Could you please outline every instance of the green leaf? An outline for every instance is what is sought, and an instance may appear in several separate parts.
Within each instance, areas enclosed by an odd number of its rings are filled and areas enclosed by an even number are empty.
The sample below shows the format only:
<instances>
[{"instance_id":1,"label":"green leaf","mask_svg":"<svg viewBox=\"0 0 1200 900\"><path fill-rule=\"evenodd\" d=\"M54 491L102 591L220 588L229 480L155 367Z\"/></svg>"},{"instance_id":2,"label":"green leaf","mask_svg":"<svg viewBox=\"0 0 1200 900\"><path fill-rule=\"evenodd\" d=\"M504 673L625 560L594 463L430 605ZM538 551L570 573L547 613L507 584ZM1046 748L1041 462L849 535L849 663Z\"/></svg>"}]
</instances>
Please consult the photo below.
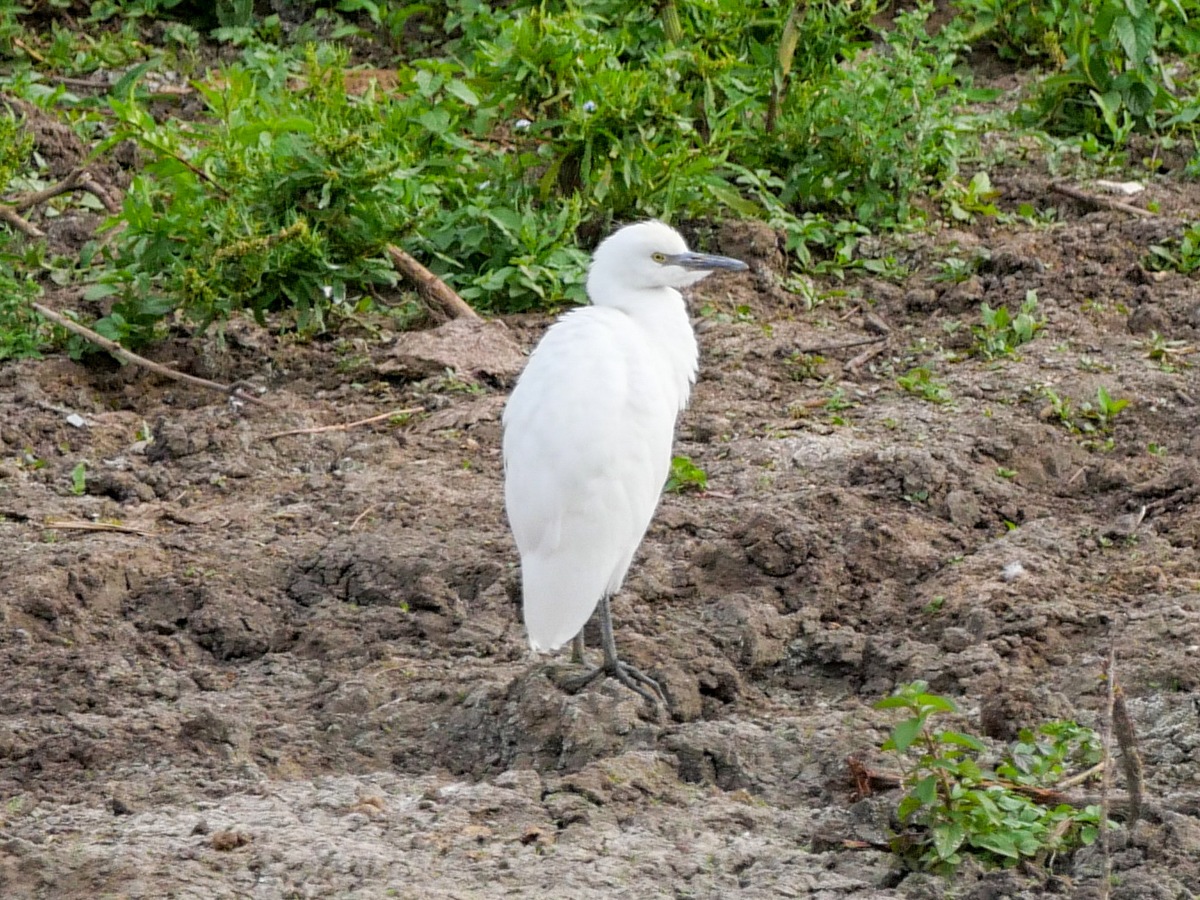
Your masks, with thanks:
<instances>
[{"instance_id":1,"label":"green leaf","mask_svg":"<svg viewBox=\"0 0 1200 900\"><path fill-rule=\"evenodd\" d=\"M970 735L954 731L942 731L937 735L937 739L942 743L951 744L964 747L973 751L982 752L986 749L986 745L976 738Z\"/></svg>"},{"instance_id":2,"label":"green leaf","mask_svg":"<svg viewBox=\"0 0 1200 900\"><path fill-rule=\"evenodd\" d=\"M451 80L446 85L446 91L461 100L470 107L475 107L479 105L480 101L478 96L465 82L458 80Z\"/></svg>"},{"instance_id":3,"label":"green leaf","mask_svg":"<svg viewBox=\"0 0 1200 900\"><path fill-rule=\"evenodd\" d=\"M932 805L937 799L937 775L929 775L917 782L913 789L912 794L925 805Z\"/></svg>"},{"instance_id":4,"label":"green leaf","mask_svg":"<svg viewBox=\"0 0 1200 900\"><path fill-rule=\"evenodd\" d=\"M1118 16L1113 23L1113 31L1120 42L1125 53L1129 60L1135 63L1140 63L1144 57L1140 52L1137 32L1134 25L1133 19L1128 16Z\"/></svg>"},{"instance_id":5,"label":"green leaf","mask_svg":"<svg viewBox=\"0 0 1200 900\"><path fill-rule=\"evenodd\" d=\"M896 750L900 752L906 751L920 733L925 720L922 716L902 721L893 728L890 739Z\"/></svg>"},{"instance_id":6,"label":"green leaf","mask_svg":"<svg viewBox=\"0 0 1200 900\"><path fill-rule=\"evenodd\" d=\"M931 831L935 851L940 859L944 860L952 856L963 843L966 836L965 830L960 824L953 822L935 824Z\"/></svg>"},{"instance_id":7,"label":"green leaf","mask_svg":"<svg viewBox=\"0 0 1200 900\"><path fill-rule=\"evenodd\" d=\"M970 836L969 843L974 846L1008 858L1017 859L1019 855L1013 838L1010 834L991 832L986 832L981 834L974 834Z\"/></svg>"}]
</instances>

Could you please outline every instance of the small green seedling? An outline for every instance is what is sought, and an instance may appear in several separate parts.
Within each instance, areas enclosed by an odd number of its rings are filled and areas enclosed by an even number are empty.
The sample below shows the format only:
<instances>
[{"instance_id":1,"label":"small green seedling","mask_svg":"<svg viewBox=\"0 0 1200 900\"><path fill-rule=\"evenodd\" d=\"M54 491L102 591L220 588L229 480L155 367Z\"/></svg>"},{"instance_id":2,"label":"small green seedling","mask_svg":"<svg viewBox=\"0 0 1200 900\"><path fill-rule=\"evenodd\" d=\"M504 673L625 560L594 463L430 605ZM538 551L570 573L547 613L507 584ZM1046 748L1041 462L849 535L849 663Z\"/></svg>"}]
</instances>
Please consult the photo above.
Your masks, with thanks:
<instances>
[{"instance_id":1,"label":"small green seedling","mask_svg":"<svg viewBox=\"0 0 1200 900\"><path fill-rule=\"evenodd\" d=\"M1080 428L1085 431L1100 431L1108 434L1114 428L1114 420L1131 402L1127 399L1114 399L1104 387L1099 386L1095 401L1085 401L1079 405L1079 415L1087 421L1080 424Z\"/></svg>"},{"instance_id":2,"label":"small green seedling","mask_svg":"<svg viewBox=\"0 0 1200 900\"><path fill-rule=\"evenodd\" d=\"M1031 290L1027 292L1019 312L1015 317L1004 305L993 310L986 302L981 304L981 323L971 328L975 339L972 352L976 355L988 360L1013 355L1018 347L1031 341L1044 328L1045 322L1037 317L1037 293Z\"/></svg>"},{"instance_id":3,"label":"small green seedling","mask_svg":"<svg viewBox=\"0 0 1200 900\"><path fill-rule=\"evenodd\" d=\"M1200 268L1200 222L1196 222L1186 229L1179 238L1160 244L1151 245L1149 254L1144 261L1148 268L1156 270L1171 270L1184 274L1188 274Z\"/></svg>"},{"instance_id":4,"label":"small green seedling","mask_svg":"<svg viewBox=\"0 0 1200 900\"><path fill-rule=\"evenodd\" d=\"M904 375L897 377L897 384L906 391L917 396L926 401L937 404L946 404L952 402L952 396L945 384L935 379L929 369L925 367L915 367Z\"/></svg>"},{"instance_id":5,"label":"small green seedling","mask_svg":"<svg viewBox=\"0 0 1200 900\"><path fill-rule=\"evenodd\" d=\"M72 469L71 476L71 493L77 496L83 495L86 491L87 473L86 465L82 460Z\"/></svg>"},{"instance_id":6,"label":"small green seedling","mask_svg":"<svg viewBox=\"0 0 1200 900\"><path fill-rule=\"evenodd\" d=\"M707 488L707 474L703 469L693 463L688 456L675 456L671 462L670 473L663 491L670 493L682 493L689 490L704 492Z\"/></svg>"},{"instance_id":7,"label":"small green seedling","mask_svg":"<svg viewBox=\"0 0 1200 900\"><path fill-rule=\"evenodd\" d=\"M1158 332L1152 331L1147 342L1147 354L1148 358L1158 363L1161 369L1169 373L1173 373L1188 365L1181 360L1184 356L1196 352L1196 348L1181 340L1168 340Z\"/></svg>"}]
</instances>

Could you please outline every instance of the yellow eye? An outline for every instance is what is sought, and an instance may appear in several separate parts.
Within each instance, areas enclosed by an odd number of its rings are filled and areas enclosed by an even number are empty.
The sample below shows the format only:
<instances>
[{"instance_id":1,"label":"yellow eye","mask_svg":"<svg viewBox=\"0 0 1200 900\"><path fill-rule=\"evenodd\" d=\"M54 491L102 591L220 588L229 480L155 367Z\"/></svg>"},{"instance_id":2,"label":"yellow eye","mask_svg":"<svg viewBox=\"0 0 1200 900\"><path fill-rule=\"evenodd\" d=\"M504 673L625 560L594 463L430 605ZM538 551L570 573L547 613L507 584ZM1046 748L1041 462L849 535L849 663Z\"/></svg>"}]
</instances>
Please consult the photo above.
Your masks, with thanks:
<instances>
[{"instance_id":1,"label":"yellow eye","mask_svg":"<svg viewBox=\"0 0 1200 900\"><path fill-rule=\"evenodd\" d=\"M667 258L666 254L660 252L656 252L651 255L652 260L658 263L664 263Z\"/></svg>"}]
</instances>

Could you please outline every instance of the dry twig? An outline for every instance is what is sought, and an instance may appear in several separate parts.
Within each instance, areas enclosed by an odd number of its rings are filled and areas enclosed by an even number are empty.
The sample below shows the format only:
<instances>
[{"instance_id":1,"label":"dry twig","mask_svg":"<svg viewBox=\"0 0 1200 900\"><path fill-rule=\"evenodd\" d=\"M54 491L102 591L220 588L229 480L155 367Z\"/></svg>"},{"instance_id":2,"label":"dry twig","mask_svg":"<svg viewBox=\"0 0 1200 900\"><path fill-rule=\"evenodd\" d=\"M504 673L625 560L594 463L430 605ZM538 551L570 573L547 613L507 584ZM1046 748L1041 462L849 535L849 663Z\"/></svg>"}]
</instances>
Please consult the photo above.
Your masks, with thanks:
<instances>
[{"instance_id":1,"label":"dry twig","mask_svg":"<svg viewBox=\"0 0 1200 900\"><path fill-rule=\"evenodd\" d=\"M887 339L887 335L880 335L874 337L856 340L848 342L812 346L797 348L796 352L804 354L833 351L880 343Z\"/></svg>"},{"instance_id":2,"label":"dry twig","mask_svg":"<svg viewBox=\"0 0 1200 900\"><path fill-rule=\"evenodd\" d=\"M1100 896L1105 900L1109 897L1111 888L1112 861L1111 844L1108 825L1111 808L1110 798L1111 780L1111 748L1113 732L1113 714L1115 699L1115 641L1110 647L1107 663L1107 690L1106 707L1101 736L1101 760L1103 764L1100 803L1100 828L1103 871Z\"/></svg>"},{"instance_id":3,"label":"dry twig","mask_svg":"<svg viewBox=\"0 0 1200 900\"><path fill-rule=\"evenodd\" d=\"M1156 213L1113 198L1093 195L1074 187L1059 183L1051 183L1050 189L1063 195L1101 209L1108 209L1123 212L1142 217L1154 217Z\"/></svg>"},{"instance_id":4,"label":"dry twig","mask_svg":"<svg viewBox=\"0 0 1200 900\"><path fill-rule=\"evenodd\" d=\"M367 506L353 521L347 530L353 532L355 528L374 508L374 504Z\"/></svg>"},{"instance_id":5,"label":"dry twig","mask_svg":"<svg viewBox=\"0 0 1200 900\"><path fill-rule=\"evenodd\" d=\"M442 280L405 251L393 245L388 245L387 250L394 263L407 278L417 284L430 299L450 318L459 318L478 319L479 315L469 304Z\"/></svg>"},{"instance_id":6,"label":"dry twig","mask_svg":"<svg viewBox=\"0 0 1200 900\"><path fill-rule=\"evenodd\" d=\"M887 346L886 341L882 341L873 346L869 347L846 363L846 368L852 371L859 369L870 360L882 354L885 350Z\"/></svg>"},{"instance_id":7,"label":"dry twig","mask_svg":"<svg viewBox=\"0 0 1200 900\"><path fill-rule=\"evenodd\" d=\"M412 415L426 411L421 407L394 410L366 418L346 423L287 430L269 434L258 440L265 441L287 436L344 431L399 416Z\"/></svg>"},{"instance_id":8,"label":"dry twig","mask_svg":"<svg viewBox=\"0 0 1200 900\"><path fill-rule=\"evenodd\" d=\"M0 219L6 222L27 236L34 239L40 239L46 236L41 229L21 217L11 205L0 203Z\"/></svg>"},{"instance_id":9,"label":"dry twig","mask_svg":"<svg viewBox=\"0 0 1200 900\"><path fill-rule=\"evenodd\" d=\"M102 532L113 532L131 534L143 536L154 536L155 532L116 523L104 522L95 522L87 520L67 520L47 519L44 526L51 529Z\"/></svg>"},{"instance_id":10,"label":"dry twig","mask_svg":"<svg viewBox=\"0 0 1200 900\"><path fill-rule=\"evenodd\" d=\"M133 364L170 379L220 392L239 399L265 406L270 405L259 398L245 392L244 387L238 384L227 385L183 373L147 359L127 350L117 343L76 322L38 303L33 303L31 307L44 317L107 351L124 362Z\"/></svg>"},{"instance_id":11,"label":"dry twig","mask_svg":"<svg viewBox=\"0 0 1200 900\"><path fill-rule=\"evenodd\" d=\"M59 195L77 190L82 190L92 194L98 198L110 214L120 213L120 206L107 190L96 181L91 172L84 168L74 169L66 178L56 184L42 190L19 195L10 200L14 208L20 211L45 202Z\"/></svg>"},{"instance_id":12,"label":"dry twig","mask_svg":"<svg viewBox=\"0 0 1200 900\"><path fill-rule=\"evenodd\" d=\"M1144 772L1142 759L1136 743L1136 732L1126 704L1123 688L1116 683L1111 669L1108 677L1114 682L1112 693L1113 731L1122 754L1121 762L1125 777L1130 804L1128 819L1126 827L1132 828L1141 816L1143 803Z\"/></svg>"}]
</instances>

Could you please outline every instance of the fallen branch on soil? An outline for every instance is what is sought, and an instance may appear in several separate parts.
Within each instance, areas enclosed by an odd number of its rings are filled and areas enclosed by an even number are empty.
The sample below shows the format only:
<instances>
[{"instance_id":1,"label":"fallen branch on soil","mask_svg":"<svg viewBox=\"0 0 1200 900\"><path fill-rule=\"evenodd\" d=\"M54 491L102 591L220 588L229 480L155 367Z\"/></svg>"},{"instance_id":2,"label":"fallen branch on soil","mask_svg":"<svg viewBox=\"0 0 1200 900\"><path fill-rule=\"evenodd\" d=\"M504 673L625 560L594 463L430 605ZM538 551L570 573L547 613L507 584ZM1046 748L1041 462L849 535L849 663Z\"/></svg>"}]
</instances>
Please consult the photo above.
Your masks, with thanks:
<instances>
[{"instance_id":1,"label":"fallen branch on soil","mask_svg":"<svg viewBox=\"0 0 1200 900\"><path fill-rule=\"evenodd\" d=\"M1016 794L1021 794L1044 806L1053 806L1065 804L1078 808L1083 808L1096 803L1095 795L1070 795L1064 789L1076 786L1102 773L1105 766L1104 762L1060 781L1053 788L1019 784L1001 779L989 779L978 782L983 787L999 787ZM898 788L904 785L903 774L876 770L867 767L859 760L852 757L847 760L851 775L855 782L857 797L866 797L878 791ZM1116 802L1123 807L1132 805L1132 798L1119 798Z\"/></svg>"},{"instance_id":2,"label":"fallen branch on soil","mask_svg":"<svg viewBox=\"0 0 1200 900\"><path fill-rule=\"evenodd\" d=\"M870 347L853 358L846 363L846 369L853 371L859 369L866 363L875 357L881 355L887 347L886 343L880 343L875 346Z\"/></svg>"},{"instance_id":3,"label":"fallen branch on soil","mask_svg":"<svg viewBox=\"0 0 1200 900\"><path fill-rule=\"evenodd\" d=\"M881 343L887 339L887 335L879 335L879 336L841 343L819 345L797 348L796 352L803 354L822 352L826 352L857 347L872 344Z\"/></svg>"},{"instance_id":4,"label":"fallen branch on soil","mask_svg":"<svg viewBox=\"0 0 1200 900\"><path fill-rule=\"evenodd\" d=\"M1100 808L1100 830L1103 865L1100 896L1105 900L1109 897L1111 888L1112 864L1111 842L1107 825L1110 819L1111 803L1110 791L1111 785L1111 774L1110 770L1113 714L1115 695L1115 641L1110 647L1108 659L1105 665L1107 678L1107 695L1105 715L1102 725L1101 740L1101 761L1104 766L1101 785Z\"/></svg>"},{"instance_id":5,"label":"fallen branch on soil","mask_svg":"<svg viewBox=\"0 0 1200 900\"><path fill-rule=\"evenodd\" d=\"M375 508L373 504L365 508L353 521L350 525L348 531L352 532L361 521L364 518Z\"/></svg>"},{"instance_id":6,"label":"fallen branch on soil","mask_svg":"<svg viewBox=\"0 0 1200 900\"><path fill-rule=\"evenodd\" d=\"M392 260L406 277L420 287L429 299L434 301L439 308L450 318L463 318L476 319L480 318L472 307L441 279L406 252L398 247L388 244L387 251Z\"/></svg>"},{"instance_id":7,"label":"fallen branch on soil","mask_svg":"<svg viewBox=\"0 0 1200 900\"><path fill-rule=\"evenodd\" d=\"M139 366L169 379L220 392L245 401L265 406L271 405L259 398L245 392L245 387L240 384L225 385L177 371L130 352L117 343L74 321L38 303L32 303L32 308L50 321L74 333L107 351L122 361Z\"/></svg>"},{"instance_id":8,"label":"fallen branch on soil","mask_svg":"<svg viewBox=\"0 0 1200 900\"><path fill-rule=\"evenodd\" d=\"M349 430L357 427L374 423L394 417L413 415L425 411L423 407L398 409L359 420L346 423L287 430L270 434L260 438L257 440L266 441L287 436L324 433Z\"/></svg>"},{"instance_id":9,"label":"fallen branch on soil","mask_svg":"<svg viewBox=\"0 0 1200 900\"><path fill-rule=\"evenodd\" d=\"M1122 754L1122 763L1130 805L1127 827L1131 827L1141 817L1143 802L1144 771L1142 759L1137 746L1135 729L1127 707L1123 688L1115 682L1114 674L1110 669L1109 676L1113 682L1112 697L1113 731Z\"/></svg>"},{"instance_id":10,"label":"fallen branch on soil","mask_svg":"<svg viewBox=\"0 0 1200 900\"><path fill-rule=\"evenodd\" d=\"M6 222L27 236L34 239L40 239L46 236L43 231L20 216L13 207L7 204L0 203L0 219Z\"/></svg>"},{"instance_id":11,"label":"fallen branch on soil","mask_svg":"<svg viewBox=\"0 0 1200 900\"><path fill-rule=\"evenodd\" d=\"M1157 214L1150 211L1113 198L1093 195L1074 187L1059 183L1051 183L1050 189L1063 195L1101 209L1109 209L1124 212L1142 217L1153 217Z\"/></svg>"},{"instance_id":12,"label":"fallen branch on soil","mask_svg":"<svg viewBox=\"0 0 1200 900\"><path fill-rule=\"evenodd\" d=\"M93 177L87 169L81 167L74 170L58 183L42 190L29 192L11 198L5 202L14 210L19 212L41 204L57 196L77 190L84 190L96 196L110 213L115 214L120 211L120 207L107 191L94 181Z\"/></svg>"},{"instance_id":13,"label":"fallen branch on soil","mask_svg":"<svg viewBox=\"0 0 1200 900\"><path fill-rule=\"evenodd\" d=\"M154 536L156 532L116 523L104 522L95 522L87 520L61 520L47 519L44 526L51 529L102 532L113 532L131 534L143 536Z\"/></svg>"}]
</instances>

